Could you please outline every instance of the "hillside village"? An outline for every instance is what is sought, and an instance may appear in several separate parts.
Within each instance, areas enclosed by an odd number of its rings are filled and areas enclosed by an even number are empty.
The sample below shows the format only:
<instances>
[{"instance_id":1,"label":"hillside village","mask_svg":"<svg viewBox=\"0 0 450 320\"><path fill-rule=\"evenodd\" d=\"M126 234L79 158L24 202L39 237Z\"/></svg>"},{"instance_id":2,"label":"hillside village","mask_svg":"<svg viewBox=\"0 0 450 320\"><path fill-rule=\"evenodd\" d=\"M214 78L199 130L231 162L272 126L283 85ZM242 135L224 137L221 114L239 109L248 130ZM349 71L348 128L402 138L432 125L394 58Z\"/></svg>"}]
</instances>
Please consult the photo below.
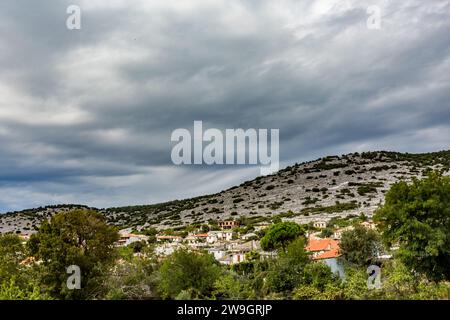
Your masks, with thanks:
<instances>
[{"instance_id":1,"label":"hillside village","mask_svg":"<svg viewBox=\"0 0 450 320\"><path fill-rule=\"evenodd\" d=\"M260 244L260 238L271 224L263 222L252 225L252 232L243 233L238 221L234 220L219 221L219 230L213 230L202 233L191 232L184 236L178 233L168 235L163 232L158 234L154 238L154 250L156 255L162 258L171 254L180 249L187 249L191 251L198 251L203 250L213 255L218 262L224 265L234 265L256 257L262 260L277 255L276 251L264 251ZM310 255L312 260L322 262L328 265L333 272L342 275L344 271L338 258L341 256L339 244L344 232L353 230L355 224L359 224L365 228L374 230L376 226L372 221L368 221L364 215L360 217L354 217L337 221L321 219L304 226L308 231L306 235L308 240L305 249ZM128 246L143 241L147 244L151 237L143 234L130 233L129 229L120 231L120 239L117 246ZM389 259L391 256L380 252L377 259ZM325 230L329 232L329 236L323 236ZM345 227L339 227L344 223ZM284 219L285 222L291 219Z\"/></svg>"},{"instance_id":2,"label":"hillside village","mask_svg":"<svg viewBox=\"0 0 450 320\"><path fill-rule=\"evenodd\" d=\"M203 233L189 233L184 236L179 233L169 235L162 232L153 237L144 234L140 232L133 232L129 229L119 230L120 239L116 243L117 247L135 246L138 242L144 246L153 244L156 256L163 258L172 254L177 250L184 249L191 251L205 251L213 255L220 264L227 265L233 265L257 258L263 260L277 255L276 251L263 251L259 241L264 232L272 225L268 223L259 223L252 226L253 232L242 234L239 229L240 223L234 220L219 221L219 230L213 230ZM368 229L376 229L375 223L368 221L360 221L359 216L352 219L339 221L339 225L346 221L347 226L341 227L337 224L322 219L304 226L309 231L305 234L308 240L305 248L313 261L322 262L329 266L334 273L342 275L344 271L338 259L341 255L339 244L343 233L354 229L354 224L357 223ZM24 244L30 239L30 234L23 233L19 234ZM379 253L378 259L389 259L390 255ZM325 229L331 231L331 235L327 237L322 236ZM135 256L141 255L138 251ZM24 263L29 262L25 259Z\"/></svg>"}]
</instances>

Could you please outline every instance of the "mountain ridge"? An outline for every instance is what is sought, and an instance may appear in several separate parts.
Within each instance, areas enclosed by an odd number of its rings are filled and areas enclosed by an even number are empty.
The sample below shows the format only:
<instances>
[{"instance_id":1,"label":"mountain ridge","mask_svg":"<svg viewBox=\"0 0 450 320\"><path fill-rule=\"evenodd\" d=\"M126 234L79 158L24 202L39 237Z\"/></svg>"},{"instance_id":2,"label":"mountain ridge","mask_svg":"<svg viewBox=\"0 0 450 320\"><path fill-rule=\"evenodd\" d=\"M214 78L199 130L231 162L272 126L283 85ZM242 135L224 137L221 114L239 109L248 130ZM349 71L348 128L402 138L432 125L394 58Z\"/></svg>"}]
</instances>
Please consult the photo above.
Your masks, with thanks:
<instances>
[{"instance_id":1,"label":"mountain ridge","mask_svg":"<svg viewBox=\"0 0 450 320\"><path fill-rule=\"evenodd\" d=\"M328 156L288 166L271 175L258 177L217 193L179 200L174 200L156 204L116 207L97 209L105 215L109 223L120 228L146 228L152 226L159 229L178 228L191 224L198 225L216 220L246 218L263 221L272 219L274 216L306 223L317 220L363 213L369 216L383 203L385 193L393 183L403 180L410 181L413 177L421 178L430 170L439 170L447 174L450 168L450 150L425 153L404 153L389 151L377 151ZM81 208L91 208L84 205L67 204L42 207L7 213L0 215L0 232L33 233L44 219L48 219L56 213Z\"/></svg>"}]
</instances>

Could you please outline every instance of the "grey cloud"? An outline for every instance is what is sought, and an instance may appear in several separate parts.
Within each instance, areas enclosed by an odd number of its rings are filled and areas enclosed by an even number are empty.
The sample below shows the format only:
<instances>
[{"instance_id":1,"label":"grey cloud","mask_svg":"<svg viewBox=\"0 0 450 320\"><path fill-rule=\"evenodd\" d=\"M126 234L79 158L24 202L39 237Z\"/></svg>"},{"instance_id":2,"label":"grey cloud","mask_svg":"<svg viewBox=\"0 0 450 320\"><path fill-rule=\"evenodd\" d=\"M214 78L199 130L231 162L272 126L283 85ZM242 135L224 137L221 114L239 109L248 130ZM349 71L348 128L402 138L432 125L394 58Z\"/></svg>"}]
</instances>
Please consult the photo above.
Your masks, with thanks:
<instances>
[{"instance_id":1,"label":"grey cloud","mask_svg":"<svg viewBox=\"0 0 450 320\"><path fill-rule=\"evenodd\" d=\"M429 151L430 146L442 149L449 148L449 143L432 135L449 132L450 18L450 1L348 1L346 6L339 2L278 1L188 2L183 3L138 1L132 6L125 1L45 1L5 0L0 5L0 90L5 99L0 104L0 194L0 211L65 201L101 206L153 202L217 191L257 175L257 168L175 167L170 163L170 133L178 127L191 128L194 120L203 120L206 126L220 128L280 128L281 162L287 164L329 154L376 149L392 149L412 152ZM65 28L65 9L70 4L79 4L83 10L82 30L70 31ZM366 29L366 7L377 3L382 9L382 30Z\"/></svg>"}]
</instances>

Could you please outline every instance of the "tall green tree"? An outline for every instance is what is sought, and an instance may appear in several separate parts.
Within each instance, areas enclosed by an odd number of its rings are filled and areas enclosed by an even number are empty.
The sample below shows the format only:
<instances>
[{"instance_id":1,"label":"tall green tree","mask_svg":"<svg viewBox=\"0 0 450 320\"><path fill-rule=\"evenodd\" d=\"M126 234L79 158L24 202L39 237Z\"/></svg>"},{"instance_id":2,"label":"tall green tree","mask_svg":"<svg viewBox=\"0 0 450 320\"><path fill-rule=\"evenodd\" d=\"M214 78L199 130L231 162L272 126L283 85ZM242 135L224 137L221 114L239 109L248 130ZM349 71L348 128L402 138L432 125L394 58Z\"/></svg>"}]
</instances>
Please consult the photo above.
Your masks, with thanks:
<instances>
[{"instance_id":1,"label":"tall green tree","mask_svg":"<svg viewBox=\"0 0 450 320\"><path fill-rule=\"evenodd\" d=\"M105 297L106 299L117 300L142 300L153 299L157 297L156 291L152 279L155 264L153 258L148 258L132 257L130 261L122 260L120 264L116 264L111 270L103 285L107 290Z\"/></svg>"},{"instance_id":2,"label":"tall green tree","mask_svg":"<svg viewBox=\"0 0 450 320\"><path fill-rule=\"evenodd\" d=\"M13 277L18 277L20 272L20 263L26 256L25 252L25 248L22 244L22 242L17 235L10 234L0 235L0 281L10 280Z\"/></svg>"},{"instance_id":3,"label":"tall green tree","mask_svg":"<svg viewBox=\"0 0 450 320\"><path fill-rule=\"evenodd\" d=\"M231 272L221 277L215 282L214 287L215 288L212 294L214 298L219 300L230 299L236 300L241 299L249 299L252 295L252 291L248 280L246 277L237 275Z\"/></svg>"},{"instance_id":4,"label":"tall green tree","mask_svg":"<svg viewBox=\"0 0 450 320\"><path fill-rule=\"evenodd\" d=\"M214 288L214 284L221 274L221 270L219 265L212 255L205 252L191 252L185 249L181 249L176 251L164 260L157 273L157 282L159 292L162 298L176 298L182 292L188 291L194 297L200 298L209 296Z\"/></svg>"},{"instance_id":5,"label":"tall green tree","mask_svg":"<svg viewBox=\"0 0 450 320\"><path fill-rule=\"evenodd\" d=\"M53 216L50 221L44 221L39 230L29 241L29 248L35 256L43 261L43 274L42 281L52 295L57 298L76 299L97 298L101 293L100 283L105 271L114 260L114 244L118 239L118 233L116 229L107 225L104 216L93 210L76 210L65 213L59 213ZM72 265L77 265L81 270L81 290L74 289L70 290L67 286L67 279L71 275L67 273L67 268Z\"/></svg>"},{"instance_id":6,"label":"tall green tree","mask_svg":"<svg viewBox=\"0 0 450 320\"><path fill-rule=\"evenodd\" d=\"M379 237L377 232L373 230L367 229L357 223L353 230L347 231L342 234L342 238L340 244L340 249L343 256L348 262L355 264L359 266L364 266L369 263L370 259L375 258L381 248L380 241Z\"/></svg>"},{"instance_id":7,"label":"tall green tree","mask_svg":"<svg viewBox=\"0 0 450 320\"><path fill-rule=\"evenodd\" d=\"M21 240L17 235L9 234L4 235L0 235L0 300L23 300L48 299L51 297L43 293L39 285L39 267L30 260L26 264L27 251Z\"/></svg>"},{"instance_id":8,"label":"tall green tree","mask_svg":"<svg viewBox=\"0 0 450 320\"><path fill-rule=\"evenodd\" d=\"M294 299L309 300L333 300L342 299L341 282L338 276L332 273L330 267L323 263L311 263L306 265L303 272L303 280L300 286L295 289L293 297Z\"/></svg>"},{"instance_id":9,"label":"tall green tree","mask_svg":"<svg viewBox=\"0 0 450 320\"><path fill-rule=\"evenodd\" d=\"M439 280L443 279L450 280L450 178L442 175L437 172L431 172L424 180L413 179L412 183L400 182L393 185L386 195L385 204L376 213L374 219L378 224L385 242L389 245L395 244L399 245L398 256L409 269L425 274L430 280Z\"/></svg>"},{"instance_id":10,"label":"tall green tree","mask_svg":"<svg viewBox=\"0 0 450 320\"><path fill-rule=\"evenodd\" d=\"M311 262L305 248L305 240L302 236L293 241L287 246L285 251L280 252L279 257L273 260L267 273L266 282L266 286L269 292L282 293L289 296L293 289L303 282L304 269L307 264Z\"/></svg>"},{"instance_id":11,"label":"tall green tree","mask_svg":"<svg viewBox=\"0 0 450 320\"><path fill-rule=\"evenodd\" d=\"M290 242L303 235L304 235L304 231L302 227L296 223L292 222L281 222L271 226L267 231L265 235L261 240L261 247L265 250L282 249L284 252L286 247Z\"/></svg>"},{"instance_id":12,"label":"tall green tree","mask_svg":"<svg viewBox=\"0 0 450 320\"><path fill-rule=\"evenodd\" d=\"M327 285L331 283L335 284L339 284L339 277L332 272L330 267L323 263L311 263L306 265L304 269L303 282L308 285L311 285L321 291L324 291Z\"/></svg>"}]
</instances>

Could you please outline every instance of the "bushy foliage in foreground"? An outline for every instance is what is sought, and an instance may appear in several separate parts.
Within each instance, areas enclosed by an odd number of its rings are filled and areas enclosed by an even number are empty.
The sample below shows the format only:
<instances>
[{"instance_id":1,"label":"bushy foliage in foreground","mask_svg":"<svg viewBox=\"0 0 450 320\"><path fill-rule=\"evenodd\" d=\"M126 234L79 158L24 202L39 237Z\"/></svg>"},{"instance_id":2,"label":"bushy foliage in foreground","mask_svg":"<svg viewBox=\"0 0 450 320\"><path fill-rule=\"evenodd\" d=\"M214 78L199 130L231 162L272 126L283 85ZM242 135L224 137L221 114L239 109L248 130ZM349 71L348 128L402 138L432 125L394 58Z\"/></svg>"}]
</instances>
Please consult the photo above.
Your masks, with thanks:
<instances>
[{"instance_id":1,"label":"bushy foliage in foreground","mask_svg":"<svg viewBox=\"0 0 450 320\"><path fill-rule=\"evenodd\" d=\"M386 195L385 205L376 212L375 219L378 223L384 240L387 245L399 245L398 256L407 267L427 276L430 280L450 280L450 177L444 176L436 172L431 172L426 179L420 180L414 179L412 184L401 182L394 184Z\"/></svg>"}]
</instances>

